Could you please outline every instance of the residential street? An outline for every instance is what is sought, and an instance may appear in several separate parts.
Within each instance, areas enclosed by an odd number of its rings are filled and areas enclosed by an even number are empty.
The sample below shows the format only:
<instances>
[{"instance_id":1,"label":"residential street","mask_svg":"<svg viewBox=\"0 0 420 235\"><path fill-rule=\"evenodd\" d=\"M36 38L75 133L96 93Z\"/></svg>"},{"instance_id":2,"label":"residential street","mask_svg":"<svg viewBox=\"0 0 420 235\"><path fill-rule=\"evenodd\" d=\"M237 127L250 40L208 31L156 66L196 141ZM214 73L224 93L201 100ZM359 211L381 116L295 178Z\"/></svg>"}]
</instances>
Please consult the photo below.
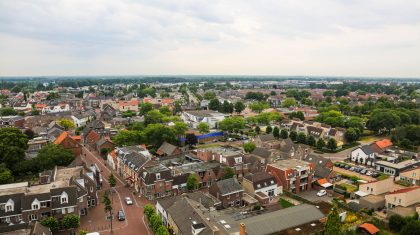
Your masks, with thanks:
<instances>
[{"instance_id":1,"label":"residential street","mask_svg":"<svg viewBox=\"0 0 420 235\"><path fill-rule=\"evenodd\" d=\"M131 188L125 186L124 181L114 173L117 179L116 189L112 196L114 217L113 226L114 234L134 235L145 234L150 234L146 224L143 212L143 206L148 203L145 199L141 199L137 196L133 196ZM104 181L102 189L98 193L99 204L95 208L91 208L87 216L82 217L81 222L81 228L89 231L90 232L101 232L101 234L110 234L110 224L108 220L106 220L106 216L102 202L102 197L105 191L109 190L108 178L112 171L104 165L102 158L95 155L98 153L89 151L85 146L83 149L82 160L89 165L93 163L97 164L101 171ZM124 210L126 217L126 221L118 221L116 214L120 209ZM129 206L125 204L124 197L131 197L134 204Z\"/></svg>"}]
</instances>

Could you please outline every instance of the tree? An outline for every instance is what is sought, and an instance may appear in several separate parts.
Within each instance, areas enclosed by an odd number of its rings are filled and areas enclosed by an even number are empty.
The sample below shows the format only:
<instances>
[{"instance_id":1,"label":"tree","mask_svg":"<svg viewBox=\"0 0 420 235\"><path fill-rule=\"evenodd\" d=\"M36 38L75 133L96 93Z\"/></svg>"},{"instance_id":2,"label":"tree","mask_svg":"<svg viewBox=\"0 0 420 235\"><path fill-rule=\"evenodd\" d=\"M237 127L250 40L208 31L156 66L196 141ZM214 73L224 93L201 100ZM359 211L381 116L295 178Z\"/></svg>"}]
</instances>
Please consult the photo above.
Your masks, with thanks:
<instances>
[{"instance_id":1,"label":"tree","mask_svg":"<svg viewBox=\"0 0 420 235\"><path fill-rule=\"evenodd\" d=\"M155 207L154 209L153 205L149 204L146 204L144 207L144 213L149 221L151 217L155 212Z\"/></svg>"},{"instance_id":2,"label":"tree","mask_svg":"<svg viewBox=\"0 0 420 235\"><path fill-rule=\"evenodd\" d=\"M160 226L159 227L155 232L155 235L169 235L169 233L166 227L162 225Z\"/></svg>"},{"instance_id":3,"label":"tree","mask_svg":"<svg viewBox=\"0 0 420 235\"><path fill-rule=\"evenodd\" d=\"M79 216L72 214L68 214L70 215L67 215L62 219L60 223L62 228L71 230L76 229L79 227L80 227L80 217L77 217Z\"/></svg>"},{"instance_id":4,"label":"tree","mask_svg":"<svg viewBox=\"0 0 420 235\"><path fill-rule=\"evenodd\" d=\"M265 109L269 108L269 104L266 102L256 102L249 105L249 106L252 111L259 113L263 111Z\"/></svg>"},{"instance_id":5,"label":"tree","mask_svg":"<svg viewBox=\"0 0 420 235\"><path fill-rule=\"evenodd\" d=\"M178 136L184 135L185 133L188 129L188 125L186 123L182 122L175 122L173 127L172 127L174 131L174 133Z\"/></svg>"},{"instance_id":6,"label":"tree","mask_svg":"<svg viewBox=\"0 0 420 235\"><path fill-rule=\"evenodd\" d=\"M121 130L123 131L119 131L117 135L112 138L113 142L118 146L122 147L123 146L128 146L135 145L141 143L141 137L142 139L141 132L137 131L127 130Z\"/></svg>"},{"instance_id":7,"label":"tree","mask_svg":"<svg viewBox=\"0 0 420 235\"><path fill-rule=\"evenodd\" d=\"M290 119L297 118L303 121L304 119L305 121L304 113L300 111L296 112L293 112L288 115Z\"/></svg>"},{"instance_id":8,"label":"tree","mask_svg":"<svg viewBox=\"0 0 420 235\"><path fill-rule=\"evenodd\" d=\"M210 100L208 107L210 110L217 111L219 110L221 105L219 100L215 98L215 99Z\"/></svg>"},{"instance_id":9,"label":"tree","mask_svg":"<svg viewBox=\"0 0 420 235\"><path fill-rule=\"evenodd\" d=\"M250 153L255 150L256 146L253 142L250 142L243 144L244 151L248 153Z\"/></svg>"},{"instance_id":10,"label":"tree","mask_svg":"<svg viewBox=\"0 0 420 235\"><path fill-rule=\"evenodd\" d=\"M116 179L114 175L113 174L112 172L108 178L108 181L111 187L113 188L115 187L117 182L116 183Z\"/></svg>"},{"instance_id":11,"label":"tree","mask_svg":"<svg viewBox=\"0 0 420 235\"><path fill-rule=\"evenodd\" d=\"M276 125L273 130L273 136L278 139L279 137L280 139L280 131L278 127Z\"/></svg>"},{"instance_id":12,"label":"tree","mask_svg":"<svg viewBox=\"0 0 420 235\"><path fill-rule=\"evenodd\" d=\"M31 129L25 129L24 133L28 138L29 139L33 139L35 136L35 134L33 130Z\"/></svg>"},{"instance_id":13,"label":"tree","mask_svg":"<svg viewBox=\"0 0 420 235\"><path fill-rule=\"evenodd\" d=\"M58 220L56 219L58 218L52 217L46 217L48 218L44 218L40 223L42 223L40 224L48 228L52 231L56 231L60 229L60 224Z\"/></svg>"},{"instance_id":14,"label":"tree","mask_svg":"<svg viewBox=\"0 0 420 235\"><path fill-rule=\"evenodd\" d=\"M220 111L223 113L232 113L234 110L234 105L225 100L222 105L221 104Z\"/></svg>"},{"instance_id":15,"label":"tree","mask_svg":"<svg viewBox=\"0 0 420 235\"><path fill-rule=\"evenodd\" d=\"M368 122L367 123L367 128L368 128L379 133L383 130L388 132L392 130L394 128L400 125L401 121L400 118L395 111L391 110L386 110L378 109L373 112Z\"/></svg>"},{"instance_id":16,"label":"tree","mask_svg":"<svg viewBox=\"0 0 420 235\"><path fill-rule=\"evenodd\" d=\"M13 116L18 114L18 112L12 108L1 108L0 111L0 116Z\"/></svg>"},{"instance_id":17,"label":"tree","mask_svg":"<svg viewBox=\"0 0 420 235\"><path fill-rule=\"evenodd\" d=\"M226 166L225 168L224 166L224 172L223 179L226 179L233 178L235 175L234 169L230 167Z\"/></svg>"},{"instance_id":18,"label":"tree","mask_svg":"<svg viewBox=\"0 0 420 235\"><path fill-rule=\"evenodd\" d=\"M284 99L282 103L282 107L286 107L286 108L294 106L298 105L297 104L297 103L295 99L296 98L288 98Z\"/></svg>"},{"instance_id":19,"label":"tree","mask_svg":"<svg viewBox=\"0 0 420 235\"><path fill-rule=\"evenodd\" d=\"M162 106L159 110L161 114L165 115L166 116L170 116L172 115L172 111L170 110L168 106Z\"/></svg>"},{"instance_id":20,"label":"tree","mask_svg":"<svg viewBox=\"0 0 420 235\"><path fill-rule=\"evenodd\" d=\"M174 110L174 114L178 114L178 113L182 112L182 107L179 101L176 101L175 103Z\"/></svg>"},{"instance_id":21,"label":"tree","mask_svg":"<svg viewBox=\"0 0 420 235\"><path fill-rule=\"evenodd\" d=\"M280 133L280 137L283 139L287 139L288 137L288 131L286 129L282 129Z\"/></svg>"},{"instance_id":22,"label":"tree","mask_svg":"<svg viewBox=\"0 0 420 235\"><path fill-rule=\"evenodd\" d=\"M245 119L241 117L235 116L236 117L232 117L226 118L218 123L218 128L225 131L229 131L231 132L235 130L243 129L245 126Z\"/></svg>"},{"instance_id":23,"label":"tree","mask_svg":"<svg viewBox=\"0 0 420 235\"><path fill-rule=\"evenodd\" d=\"M82 229L82 230L79 231L79 235L87 235L88 233L88 231Z\"/></svg>"},{"instance_id":24,"label":"tree","mask_svg":"<svg viewBox=\"0 0 420 235\"><path fill-rule=\"evenodd\" d=\"M328 124L334 127L339 127L344 126L345 118L341 112L340 111L332 110L328 110L330 111L322 112L314 119L317 121Z\"/></svg>"},{"instance_id":25,"label":"tree","mask_svg":"<svg viewBox=\"0 0 420 235\"><path fill-rule=\"evenodd\" d=\"M5 163L6 167L13 170L16 164L23 161L25 156L25 152L28 147L27 143L28 139L26 135L22 133L19 129L12 127L6 127L4 128L0 128L0 163Z\"/></svg>"},{"instance_id":26,"label":"tree","mask_svg":"<svg viewBox=\"0 0 420 235\"><path fill-rule=\"evenodd\" d=\"M316 139L313 137L315 136L309 135L306 142L307 142L308 145L315 147L316 145Z\"/></svg>"},{"instance_id":27,"label":"tree","mask_svg":"<svg viewBox=\"0 0 420 235\"><path fill-rule=\"evenodd\" d=\"M187 133L189 134L186 134L185 140L185 144L189 145L191 148L194 144L195 146L198 142L197 136L192 133Z\"/></svg>"},{"instance_id":28,"label":"tree","mask_svg":"<svg viewBox=\"0 0 420 235\"><path fill-rule=\"evenodd\" d=\"M54 100L60 98L59 94L56 92L50 92L47 97L46 99L49 100Z\"/></svg>"},{"instance_id":29,"label":"tree","mask_svg":"<svg viewBox=\"0 0 420 235\"><path fill-rule=\"evenodd\" d=\"M325 147L325 141L321 138L319 139L318 140L316 145L317 149L321 150L322 149Z\"/></svg>"},{"instance_id":30,"label":"tree","mask_svg":"<svg viewBox=\"0 0 420 235\"><path fill-rule=\"evenodd\" d=\"M257 126L255 128L255 132L258 134L260 134L261 129L259 128L261 127Z\"/></svg>"},{"instance_id":31,"label":"tree","mask_svg":"<svg viewBox=\"0 0 420 235\"><path fill-rule=\"evenodd\" d=\"M63 118L59 120L58 123L61 126L66 130L68 130L75 127L75 125L73 121L69 119Z\"/></svg>"},{"instance_id":32,"label":"tree","mask_svg":"<svg viewBox=\"0 0 420 235\"><path fill-rule=\"evenodd\" d=\"M271 126L267 126L266 129L266 133L268 134L272 132L272 127Z\"/></svg>"},{"instance_id":33,"label":"tree","mask_svg":"<svg viewBox=\"0 0 420 235\"><path fill-rule=\"evenodd\" d=\"M291 131L289 135L289 136L292 141L296 141L297 139L297 132L295 131Z\"/></svg>"},{"instance_id":34,"label":"tree","mask_svg":"<svg viewBox=\"0 0 420 235\"><path fill-rule=\"evenodd\" d=\"M389 219L389 226L390 230L397 232L401 230L406 224L406 222L405 218L397 214L393 215L391 215Z\"/></svg>"},{"instance_id":35,"label":"tree","mask_svg":"<svg viewBox=\"0 0 420 235\"><path fill-rule=\"evenodd\" d=\"M198 180L195 174L193 173L192 173L188 176L187 181L187 189L190 190L196 190L198 188L199 184Z\"/></svg>"},{"instance_id":36,"label":"tree","mask_svg":"<svg viewBox=\"0 0 420 235\"><path fill-rule=\"evenodd\" d=\"M344 135L347 141L351 143L359 139L359 135L357 130L351 127L346 130Z\"/></svg>"},{"instance_id":37,"label":"tree","mask_svg":"<svg viewBox=\"0 0 420 235\"><path fill-rule=\"evenodd\" d=\"M145 114L144 121L146 126L150 124L162 123L165 115L164 115L157 110L152 110Z\"/></svg>"},{"instance_id":38,"label":"tree","mask_svg":"<svg viewBox=\"0 0 420 235\"><path fill-rule=\"evenodd\" d=\"M328 149L333 150L337 149L337 143L335 139L334 138L330 138L328 141L327 146Z\"/></svg>"},{"instance_id":39,"label":"tree","mask_svg":"<svg viewBox=\"0 0 420 235\"><path fill-rule=\"evenodd\" d=\"M234 108L237 113L241 113L244 109L245 110L246 107L244 103L240 101L238 101L237 103L236 101Z\"/></svg>"},{"instance_id":40,"label":"tree","mask_svg":"<svg viewBox=\"0 0 420 235\"><path fill-rule=\"evenodd\" d=\"M209 131L209 126L208 124L204 122L200 122L197 126L197 130L201 133L208 133Z\"/></svg>"},{"instance_id":41,"label":"tree","mask_svg":"<svg viewBox=\"0 0 420 235\"><path fill-rule=\"evenodd\" d=\"M297 140L299 143L306 144L306 136L303 132L299 132L298 137L297 135Z\"/></svg>"},{"instance_id":42,"label":"tree","mask_svg":"<svg viewBox=\"0 0 420 235\"><path fill-rule=\"evenodd\" d=\"M162 124L151 124L146 127L142 133L144 141L147 144L152 145L155 147L160 147L164 141L172 144L176 144L178 141L174 132L173 129Z\"/></svg>"},{"instance_id":43,"label":"tree","mask_svg":"<svg viewBox=\"0 0 420 235\"><path fill-rule=\"evenodd\" d=\"M324 235L337 235L341 233L341 219L339 215L337 206L333 206L332 210L331 211L328 215L326 224L325 225Z\"/></svg>"},{"instance_id":44,"label":"tree","mask_svg":"<svg viewBox=\"0 0 420 235\"><path fill-rule=\"evenodd\" d=\"M112 209L113 211L112 203L109 197L108 192L105 192L104 196L103 197L103 201L105 213L109 213L110 226L111 230L111 234L113 234L112 219L113 221L113 214Z\"/></svg>"},{"instance_id":45,"label":"tree","mask_svg":"<svg viewBox=\"0 0 420 235\"><path fill-rule=\"evenodd\" d=\"M207 100L211 100L216 98L216 94L212 91L208 91L204 93L203 98L203 99Z\"/></svg>"},{"instance_id":46,"label":"tree","mask_svg":"<svg viewBox=\"0 0 420 235\"><path fill-rule=\"evenodd\" d=\"M406 225L402 228L399 234L402 235L420 235L420 221L416 220L409 220Z\"/></svg>"},{"instance_id":47,"label":"tree","mask_svg":"<svg viewBox=\"0 0 420 235\"><path fill-rule=\"evenodd\" d=\"M245 99L249 99L261 101L265 100L266 98L264 94L260 92L248 92L245 97Z\"/></svg>"},{"instance_id":48,"label":"tree","mask_svg":"<svg viewBox=\"0 0 420 235\"><path fill-rule=\"evenodd\" d=\"M38 153L38 154L35 159L34 159L39 170L46 170L53 169L56 165L59 166L68 166L70 163L74 161L75 157L73 153L69 150L65 149L63 146L59 145L52 144L48 144L43 147Z\"/></svg>"},{"instance_id":49,"label":"tree","mask_svg":"<svg viewBox=\"0 0 420 235\"><path fill-rule=\"evenodd\" d=\"M4 164L0 164L0 184L5 184L12 183L14 179L12 173Z\"/></svg>"}]
</instances>

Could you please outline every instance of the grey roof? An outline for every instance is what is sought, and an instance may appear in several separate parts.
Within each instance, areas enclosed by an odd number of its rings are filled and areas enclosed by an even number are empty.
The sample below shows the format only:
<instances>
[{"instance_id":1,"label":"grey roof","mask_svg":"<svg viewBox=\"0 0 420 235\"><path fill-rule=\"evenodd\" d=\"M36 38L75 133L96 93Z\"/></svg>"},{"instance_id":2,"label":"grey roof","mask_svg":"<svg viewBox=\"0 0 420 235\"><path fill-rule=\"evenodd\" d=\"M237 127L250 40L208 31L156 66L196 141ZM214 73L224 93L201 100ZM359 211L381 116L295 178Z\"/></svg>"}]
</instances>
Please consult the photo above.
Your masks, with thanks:
<instances>
[{"instance_id":1,"label":"grey roof","mask_svg":"<svg viewBox=\"0 0 420 235\"><path fill-rule=\"evenodd\" d=\"M140 153L132 152L128 154L126 154L123 158L123 163L135 171L138 172L143 165L150 160L149 159L149 158Z\"/></svg>"},{"instance_id":2,"label":"grey roof","mask_svg":"<svg viewBox=\"0 0 420 235\"><path fill-rule=\"evenodd\" d=\"M13 200L14 204L14 209L13 211L5 212L5 210L0 210L0 217L13 215L20 214L21 212L21 199L24 194L22 193L18 193L16 194L6 195L0 196L0 203L3 204L8 203L6 202L10 199Z\"/></svg>"},{"instance_id":3,"label":"grey roof","mask_svg":"<svg viewBox=\"0 0 420 235\"><path fill-rule=\"evenodd\" d=\"M313 221L317 221L325 216L321 211L314 206L306 204L303 204L296 206L261 215L248 218L241 221L243 223L245 223L247 235L254 235L273 234L291 228L312 222Z\"/></svg>"},{"instance_id":4,"label":"grey roof","mask_svg":"<svg viewBox=\"0 0 420 235\"><path fill-rule=\"evenodd\" d=\"M373 148L374 147L372 147L369 145L364 145L360 147L363 152L368 155L369 155L375 152Z\"/></svg>"},{"instance_id":5,"label":"grey roof","mask_svg":"<svg viewBox=\"0 0 420 235\"><path fill-rule=\"evenodd\" d=\"M30 210L31 208L31 206L34 200L36 199L39 201L47 201L51 200L51 195L48 191L47 193L37 194L31 194L22 196L21 201L22 210Z\"/></svg>"},{"instance_id":6,"label":"grey roof","mask_svg":"<svg viewBox=\"0 0 420 235\"><path fill-rule=\"evenodd\" d=\"M205 193L200 191L196 191L198 192L188 193L186 196L191 199L197 202L198 202L206 208L209 209L212 207L214 207L219 204L221 203L221 201L215 197L207 193Z\"/></svg>"},{"instance_id":7,"label":"grey roof","mask_svg":"<svg viewBox=\"0 0 420 235\"><path fill-rule=\"evenodd\" d=\"M257 136L259 137L261 141L266 142L264 141L269 141L276 140L276 138L272 135L274 134L265 134Z\"/></svg>"},{"instance_id":8,"label":"grey roof","mask_svg":"<svg viewBox=\"0 0 420 235\"><path fill-rule=\"evenodd\" d=\"M308 135L311 135L317 138L319 138L321 135L323 131L323 129L321 128L316 127L312 126L307 126L307 129Z\"/></svg>"},{"instance_id":9,"label":"grey roof","mask_svg":"<svg viewBox=\"0 0 420 235\"><path fill-rule=\"evenodd\" d=\"M253 152L251 154L259 156L265 158L269 158L271 156L272 152L264 148L256 147L258 148L255 148Z\"/></svg>"},{"instance_id":10,"label":"grey roof","mask_svg":"<svg viewBox=\"0 0 420 235\"><path fill-rule=\"evenodd\" d=\"M68 195L68 203L65 203L61 204L61 202L54 200L52 200L52 209L65 207L78 205L77 204L78 200L77 199L78 194L77 193L77 187L75 186L67 186L69 187L58 188L54 188L50 190L51 194L52 197L56 196L60 196L64 190Z\"/></svg>"},{"instance_id":11,"label":"grey roof","mask_svg":"<svg viewBox=\"0 0 420 235\"><path fill-rule=\"evenodd\" d=\"M163 144L162 142L162 144L157 151L157 152L161 152L167 155L172 155L172 154L176 149L177 147L165 141Z\"/></svg>"},{"instance_id":12,"label":"grey roof","mask_svg":"<svg viewBox=\"0 0 420 235\"><path fill-rule=\"evenodd\" d=\"M228 179L227 179L219 181L216 183L219 190L222 196L238 192L239 191L244 191L242 187L236 178L230 178Z\"/></svg>"}]
</instances>

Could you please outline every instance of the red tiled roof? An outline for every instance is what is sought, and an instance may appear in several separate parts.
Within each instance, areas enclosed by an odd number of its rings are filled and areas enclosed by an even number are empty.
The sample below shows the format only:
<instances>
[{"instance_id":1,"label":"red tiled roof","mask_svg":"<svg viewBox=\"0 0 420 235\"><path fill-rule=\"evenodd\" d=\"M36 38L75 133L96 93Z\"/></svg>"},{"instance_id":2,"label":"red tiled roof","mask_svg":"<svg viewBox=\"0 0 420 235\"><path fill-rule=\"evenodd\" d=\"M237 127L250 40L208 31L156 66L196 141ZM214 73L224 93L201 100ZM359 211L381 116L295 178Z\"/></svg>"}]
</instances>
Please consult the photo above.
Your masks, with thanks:
<instances>
[{"instance_id":1,"label":"red tiled roof","mask_svg":"<svg viewBox=\"0 0 420 235\"><path fill-rule=\"evenodd\" d=\"M75 140L81 140L81 136L73 136L70 138L73 138Z\"/></svg>"},{"instance_id":2,"label":"red tiled roof","mask_svg":"<svg viewBox=\"0 0 420 235\"><path fill-rule=\"evenodd\" d=\"M64 131L57 137L57 138L54 142L54 144L61 144L61 142L69 136L68 132Z\"/></svg>"},{"instance_id":3,"label":"red tiled roof","mask_svg":"<svg viewBox=\"0 0 420 235\"><path fill-rule=\"evenodd\" d=\"M375 142L378 147L382 149L389 147L393 145L391 141L392 140L386 139L382 139L384 140L377 141Z\"/></svg>"},{"instance_id":4,"label":"red tiled roof","mask_svg":"<svg viewBox=\"0 0 420 235\"><path fill-rule=\"evenodd\" d=\"M323 178L321 180L320 178L317 182L321 185L328 183L327 179Z\"/></svg>"},{"instance_id":5,"label":"red tiled roof","mask_svg":"<svg viewBox=\"0 0 420 235\"><path fill-rule=\"evenodd\" d=\"M388 195L392 194L396 194L405 193L415 190L420 189L420 186L416 186L418 187L406 188L402 189L391 192L388 193Z\"/></svg>"},{"instance_id":6,"label":"red tiled roof","mask_svg":"<svg viewBox=\"0 0 420 235\"><path fill-rule=\"evenodd\" d=\"M378 233L380 231L377 227L372 224L368 223L363 223L363 224L358 227L361 228L362 228L368 232L368 233L373 235L374 234Z\"/></svg>"}]
</instances>

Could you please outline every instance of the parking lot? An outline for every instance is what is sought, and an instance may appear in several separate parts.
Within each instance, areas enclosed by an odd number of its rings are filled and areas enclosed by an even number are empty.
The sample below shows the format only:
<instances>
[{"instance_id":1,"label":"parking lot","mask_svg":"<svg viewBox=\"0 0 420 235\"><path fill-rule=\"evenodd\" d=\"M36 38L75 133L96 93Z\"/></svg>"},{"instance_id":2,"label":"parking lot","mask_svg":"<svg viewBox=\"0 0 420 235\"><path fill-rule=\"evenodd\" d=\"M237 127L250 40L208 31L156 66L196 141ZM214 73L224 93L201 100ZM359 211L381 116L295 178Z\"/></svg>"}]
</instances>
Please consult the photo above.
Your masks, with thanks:
<instances>
[{"instance_id":1,"label":"parking lot","mask_svg":"<svg viewBox=\"0 0 420 235\"><path fill-rule=\"evenodd\" d=\"M376 179L370 176L369 176L352 171L341 168L334 166L333 169L333 171L343 174L353 176L355 176L361 179L368 181L376 181Z\"/></svg>"},{"instance_id":2,"label":"parking lot","mask_svg":"<svg viewBox=\"0 0 420 235\"><path fill-rule=\"evenodd\" d=\"M326 202L330 202L333 198L332 196L328 196L328 194L321 197L316 195L320 191L318 190L310 190L312 191L308 191L300 192L298 195L303 198L310 201L315 202L322 201Z\"/></svg>"}]
</instances>

